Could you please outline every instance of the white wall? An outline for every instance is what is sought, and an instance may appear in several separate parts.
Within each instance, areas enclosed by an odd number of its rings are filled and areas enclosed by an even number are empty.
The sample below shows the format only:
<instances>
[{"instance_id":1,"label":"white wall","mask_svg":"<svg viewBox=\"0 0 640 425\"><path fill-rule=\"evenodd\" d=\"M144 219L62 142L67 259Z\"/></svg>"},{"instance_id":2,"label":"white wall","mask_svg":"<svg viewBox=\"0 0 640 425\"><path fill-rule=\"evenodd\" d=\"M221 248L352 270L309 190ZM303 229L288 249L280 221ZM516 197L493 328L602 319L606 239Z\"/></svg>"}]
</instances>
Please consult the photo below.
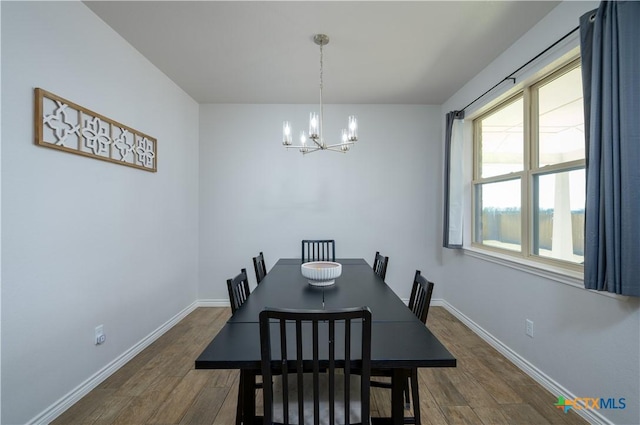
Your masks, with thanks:
<instances>
[{"instance_id":1,"label":"white wall","mask_svg":"<svg viewBox=\"0 0 640 425\"><path fill-rule=\"evenodd\" d=\"M31 420L184 309L197 300L198 200L198 105L91 12L81 2L2 2L2 403L2 424L22 424ZM158 139L159 165L156 174L36 146L33 142L33 87L41 87ZM94 327L103 323L108 341L99 347L93 344Z\"/></svg>"},{"instance_id":2,"label":"white wall","mask_svg":"<svg viewBox=\"0 0 640 425\"><path fill-rule=\"evenodd\" d=\"M616 424L640 424L640 412L638 404L640 397L640 299L616 299L608 297L449 250L443 250L443 267L444 298L468 318L534 366L556 385L569 391L564 396L617 398L624 397L627 402L625 410L601 410L597 412ZM442 112L460 108L544 49L576 26L580 15L598 6L598 2L564 2L443 105ZM534 339L525 336L525 322L527 318L534 321ZM472 106L471 111L492 97Z\"/></svg>"},{"instance_id":3,"label":"white wall","mask_svg":"<svg viewBox=\"0 0 640 425\"><path fill-rule=\"evenodd\" d=\"M361 139L349 153L317 152L303 156L297 151L284 149L281 143L282 121L291 120L296 135L308 125L308 114L318 105L202 105L200 109L200 299L227 300L226 280L247 267L252 285L256 283L251 258L264 251L268 270L281 257L300 257L300 240L307 238L331 238L336 240L337 257L362 257L371 263L376 250L391 257L386 281L401 297L408 298L413 275L418 268L436 281L436 254L439 250L438 218L441 168L439 163L441 114L439 107L419 106L325 105L325 138L337 141L349 113L358 116Z\"/></svg>"}]
</instances>

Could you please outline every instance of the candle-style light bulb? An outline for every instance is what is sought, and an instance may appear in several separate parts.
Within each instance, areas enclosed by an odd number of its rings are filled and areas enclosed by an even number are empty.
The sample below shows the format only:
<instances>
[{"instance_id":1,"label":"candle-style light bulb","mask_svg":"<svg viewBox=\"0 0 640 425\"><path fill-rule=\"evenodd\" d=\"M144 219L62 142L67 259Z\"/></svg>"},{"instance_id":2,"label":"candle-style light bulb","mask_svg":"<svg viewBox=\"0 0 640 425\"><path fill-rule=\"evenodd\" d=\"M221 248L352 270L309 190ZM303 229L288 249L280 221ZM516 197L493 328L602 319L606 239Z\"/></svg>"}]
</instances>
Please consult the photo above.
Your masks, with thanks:
<instances>
[{"instance_id":1,"label":"candle-style light bulb","mask_svg":"<svg viewBox=\"0 0 640 425\"><path fill-rule=\"evenodd\" d=\"M342 152L344 152L348 151L350 147L348 143L348 134L346 129L343 129L342 132L342 143L340 147Z\"/></svg>"},{"instance_id":2,"label":"candle-style light bulb","mask_svg":"<svg viewBox=\"0 0 640 425\"><path fill-rule=\"evenodd\" d=\"M348 137L349 141L357 141L358 139L358 127L357 120L355 116L349 116L348 121Z\"/></svg>"},{"instance_id":3,"label":"candle-style light bulb","mask_svg":"<svg viewBox=\"0 0 640 425\"><path fill-rule=\"evenodd\" d=\"M317 114L312 112L311 114L310 112L309 129L309 137L313 139L318 138L319 134L319 119Z\"/></svg>"},{"instance_id":4,"label":"candle-style light bulb","mask_svg":"<svg viewBox=\"0 0 640 425\"><path fill-rule=\"evenodd\" d=\"M288 121L284 121L283 126L283 145L288 146L292 144L292 140L291 127L289 122Z\"/></svg>"},{"instance_id":5,"label":"candle-style light bulb","mask_svg":"<svg viewBox=\"0 0 640 425\"><path fill-rule=\"evenodd\" d=\"M305 153L309 151L309 149L306 145L307 138L305 132L303 131L301 131L300 136L300 141L301 145L300 152Z\"/></svg>"}]
</instances>

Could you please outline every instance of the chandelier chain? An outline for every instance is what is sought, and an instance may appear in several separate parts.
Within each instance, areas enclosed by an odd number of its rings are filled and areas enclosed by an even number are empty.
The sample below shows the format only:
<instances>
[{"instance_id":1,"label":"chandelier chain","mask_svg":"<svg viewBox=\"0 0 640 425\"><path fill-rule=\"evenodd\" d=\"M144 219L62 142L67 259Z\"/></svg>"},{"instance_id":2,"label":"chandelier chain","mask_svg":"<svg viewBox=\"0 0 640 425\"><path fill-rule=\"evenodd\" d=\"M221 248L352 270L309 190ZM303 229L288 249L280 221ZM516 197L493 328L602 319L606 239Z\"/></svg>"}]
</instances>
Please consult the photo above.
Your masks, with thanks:
<instances>
[{"instance_id":1,"label":"chandelier chain","mask_svg":"<svg viewBox=\"0 0 640 425\"><path fill-rule=\"evenodd\" d=\"M325 43L321 43L320 46L320 108L319 125L319 129L320 143L324 146L323 131L323 44Z\"/></svg>"}]
</instances>

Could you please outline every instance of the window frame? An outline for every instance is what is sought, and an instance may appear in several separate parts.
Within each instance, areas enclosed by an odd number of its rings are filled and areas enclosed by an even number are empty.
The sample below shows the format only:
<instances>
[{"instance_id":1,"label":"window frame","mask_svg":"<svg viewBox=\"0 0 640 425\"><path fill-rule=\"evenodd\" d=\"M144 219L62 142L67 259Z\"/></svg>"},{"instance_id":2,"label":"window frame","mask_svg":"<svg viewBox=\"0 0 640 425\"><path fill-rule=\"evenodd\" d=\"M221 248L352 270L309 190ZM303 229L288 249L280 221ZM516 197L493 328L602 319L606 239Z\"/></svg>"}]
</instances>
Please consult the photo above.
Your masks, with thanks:
<instances>
[{"instance_id":1,"label":"window frame","mask_svg":"<svg viewBox=\"0 0 640 425\"><path fill-rule=\"evenodd\" d=\"M496 104L473 118L472 123L473 150L472 154L471 207L471 249L491 255L495 254L522 260L543 266L549 266L555 269L566 270L570 275L583 274L583 264L559 259L542 256L534 253L535 207L535 179L539 176L582 169L586 169L586 158L539 167L538 89L581 66L580 55L553 67L550 71L510 93ZM520 209L521 213L520 244L520 252L478 242L477 201L477 189L484 184L513 180L520 178L521 190ZM482 142L480 121L516 101L523 98L523 170L484 178L480 174L481 166Z\"/></svg>"}]
</instances>

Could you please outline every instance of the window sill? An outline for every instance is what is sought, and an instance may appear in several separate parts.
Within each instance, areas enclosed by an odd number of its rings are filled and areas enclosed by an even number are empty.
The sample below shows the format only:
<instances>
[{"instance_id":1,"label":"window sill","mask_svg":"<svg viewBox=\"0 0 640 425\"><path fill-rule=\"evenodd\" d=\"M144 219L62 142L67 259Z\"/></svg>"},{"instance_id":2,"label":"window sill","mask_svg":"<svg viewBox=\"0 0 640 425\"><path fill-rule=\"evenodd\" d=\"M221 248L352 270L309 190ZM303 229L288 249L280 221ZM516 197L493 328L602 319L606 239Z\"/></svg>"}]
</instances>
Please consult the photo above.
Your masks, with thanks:
<instances>
[{"instance_id":1,"label":"window sill","mask_svg":"<svg viewBox=\"0 0 640 425\"><path fill-rule=\"evenodd\" d=\"M499 253L492 251L484 250L474 247L465 246L463 250L466 255L515 269L521 271L565 284L576 288L607 297L621 300L625 300L630 297L602 291L588 290L584 288L583 277L583 273L581 272L564 269L550 265L543 265L536 262Z\"/></svg>"}]
</instances>

